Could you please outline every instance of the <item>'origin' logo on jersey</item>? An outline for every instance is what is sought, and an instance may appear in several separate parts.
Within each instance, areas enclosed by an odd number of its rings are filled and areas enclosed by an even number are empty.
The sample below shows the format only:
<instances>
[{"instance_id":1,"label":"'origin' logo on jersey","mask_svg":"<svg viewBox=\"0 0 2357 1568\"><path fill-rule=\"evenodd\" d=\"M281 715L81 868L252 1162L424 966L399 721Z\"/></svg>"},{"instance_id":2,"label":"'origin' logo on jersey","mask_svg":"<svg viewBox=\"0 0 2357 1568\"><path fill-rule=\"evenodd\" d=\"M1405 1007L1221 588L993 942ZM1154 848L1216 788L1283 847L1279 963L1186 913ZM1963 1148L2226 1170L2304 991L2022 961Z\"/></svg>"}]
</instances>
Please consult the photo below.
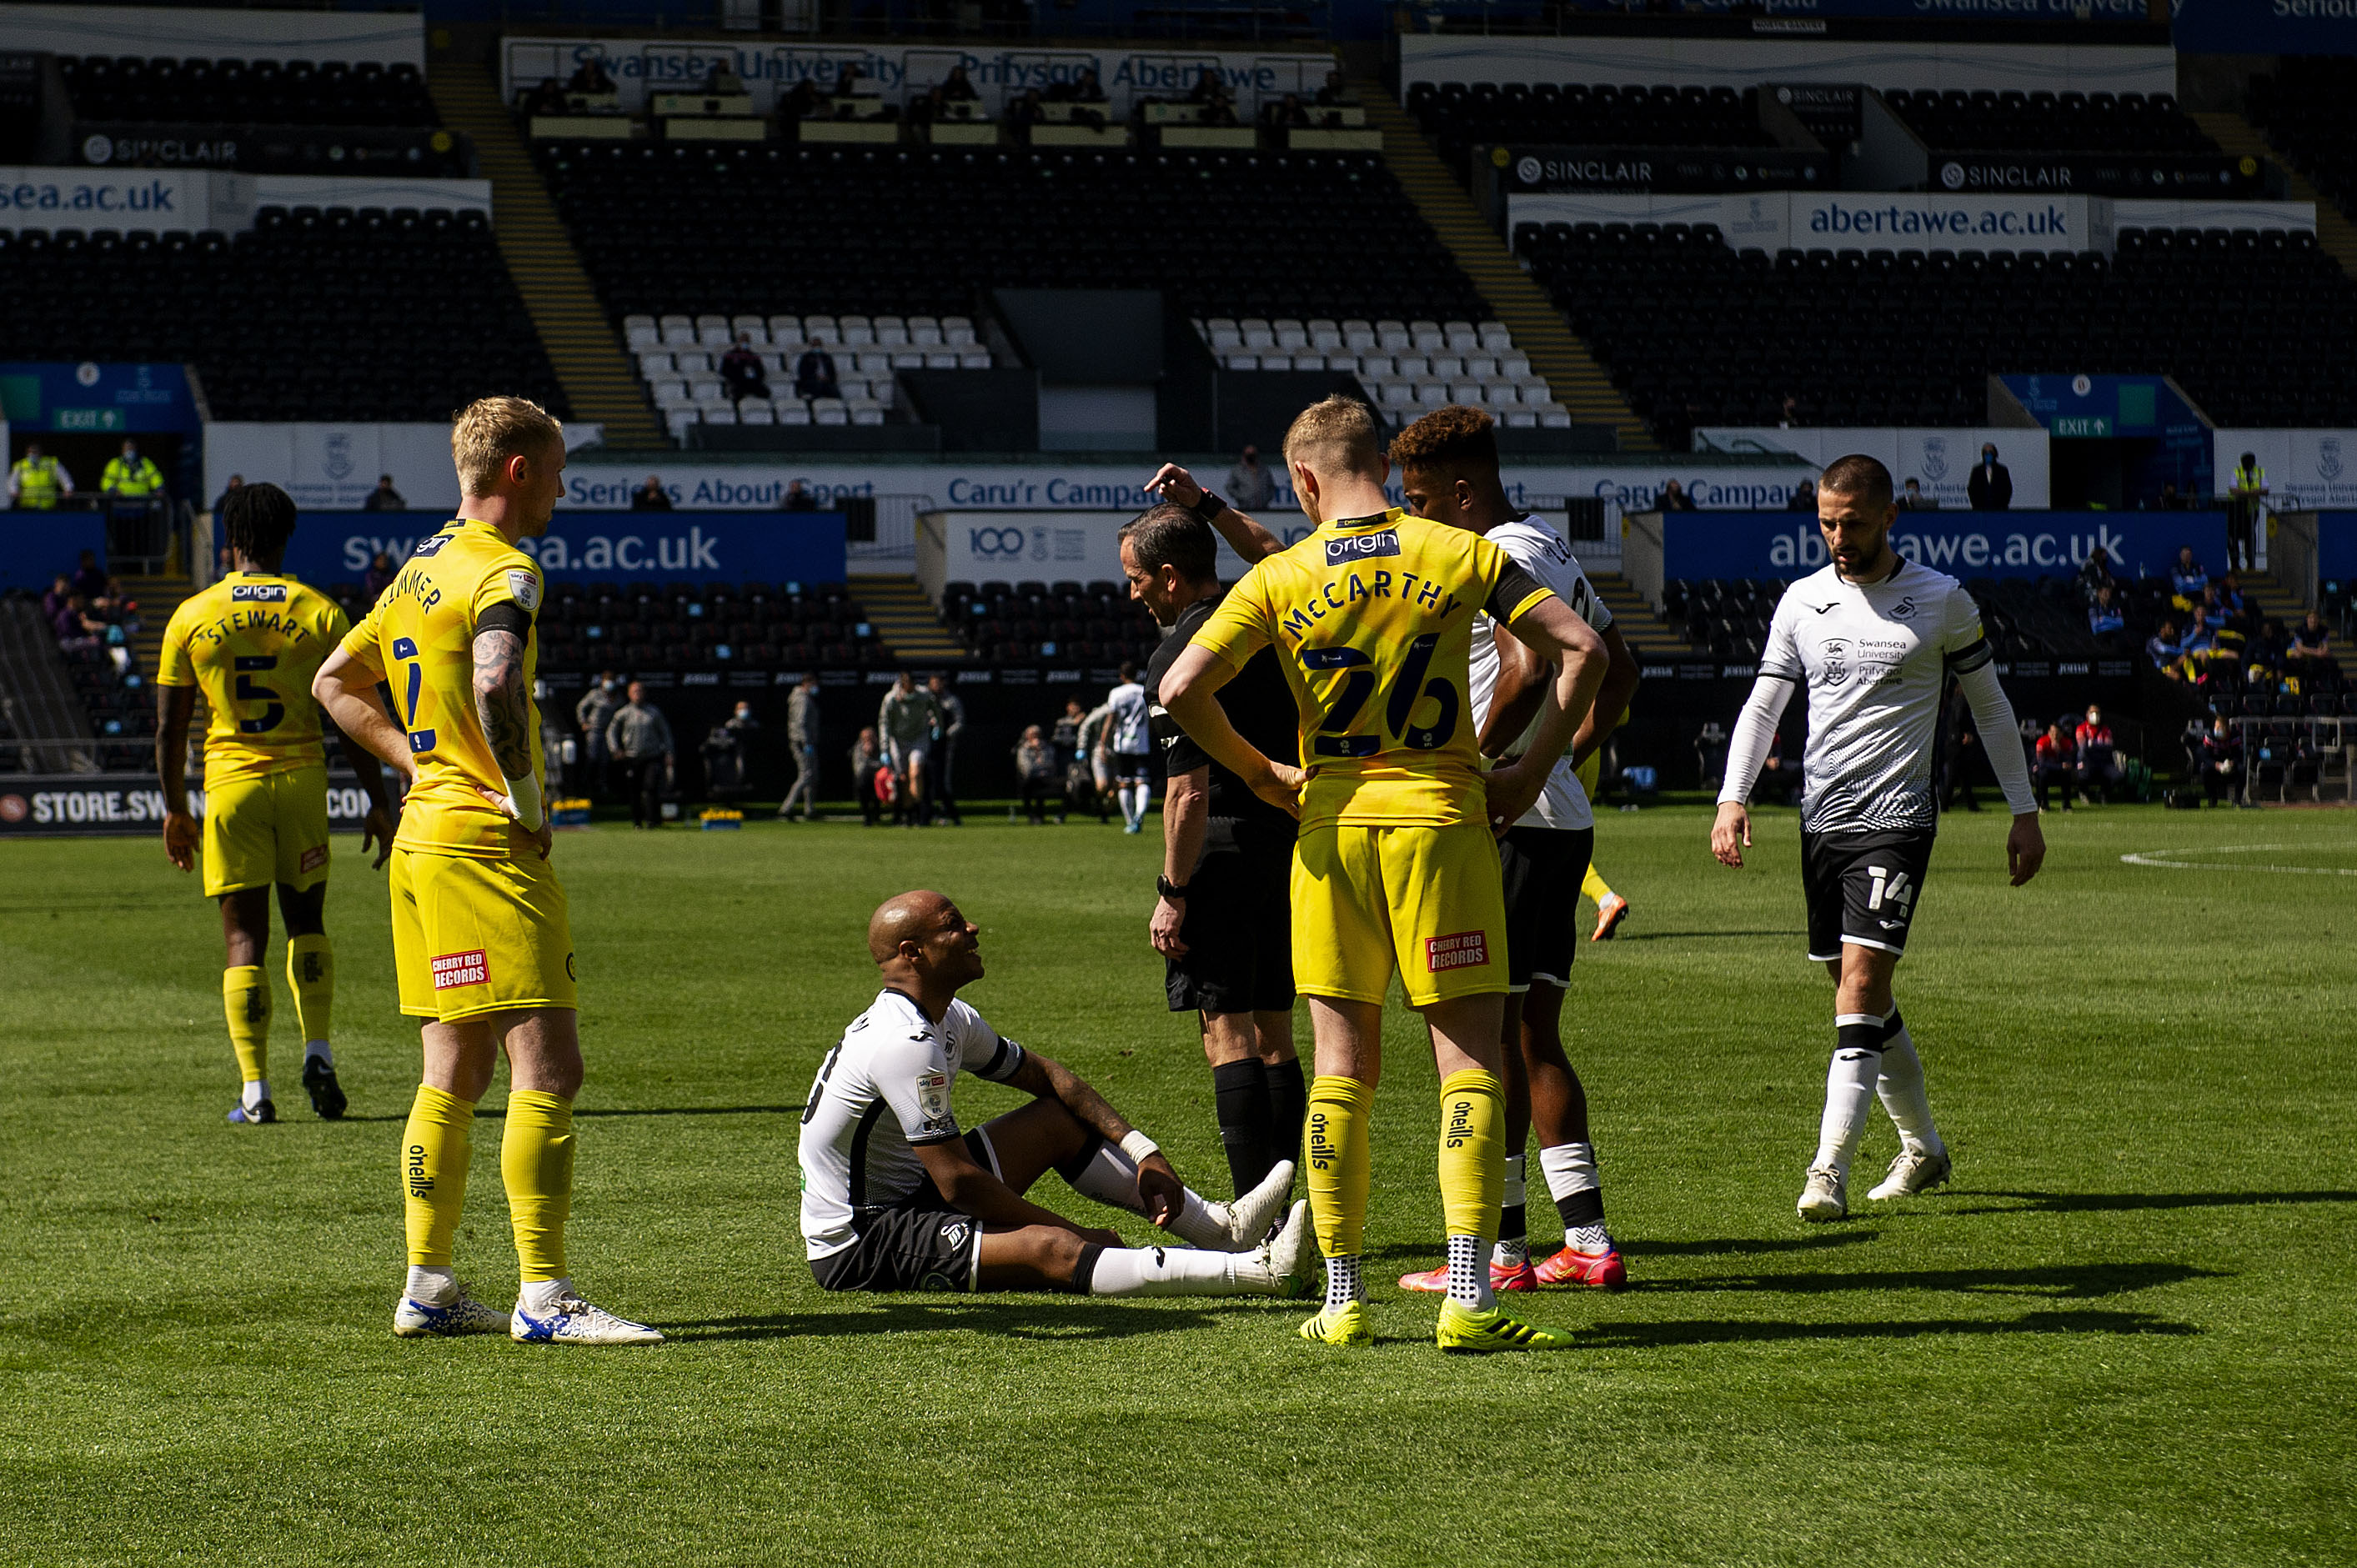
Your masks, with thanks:
<instances>
[{"instance_id":1,"label":"'origin' logo on jersey","mask_svg":"<svg viewBox=\"0 0 2357 1568\"><path fill-rule=\"evenodd\" d=\"M256 602L285 603L287 597L287 587L282 584L240 584L231 585L230 596L233 602Z\"/></svg>"},{"instance_id":2,"label":"'origin' logo on jersey","mask_svg":"<svg viewBox=\"0 0 2357 1568\"><path fill-rule=\"evenodd\" d=\"M430 961L434 987L438 990L489 983L486 953L481 949L465 952L435 956Z\"/></svg>"},{"instance_id":3,"label":"'origin' logo on jersey","mask_svg":"<svg viewBox=\"0 0 2357 1568\"><path fill-rule=\"evenodd\" d=\"M1397 529L1386 529L1373 532L1329 538L1325 542L1325 563L1329 567L1364 559L1399 556L1403 553Z\"/></svg>"},{"instance_id":4,"label":"'origin' logo on jersey","mask_svg":"<svg viewBox=\"0 0 2357 1568\"><path fill-rule=\"evenodd\" d=\"M1490 962L1486 944L1486 932L1481 930L1465 932L1426 939L1425 944L1428 972L1438 972L1458 968L1485 966Z\"/></svg>"}]
</instances>

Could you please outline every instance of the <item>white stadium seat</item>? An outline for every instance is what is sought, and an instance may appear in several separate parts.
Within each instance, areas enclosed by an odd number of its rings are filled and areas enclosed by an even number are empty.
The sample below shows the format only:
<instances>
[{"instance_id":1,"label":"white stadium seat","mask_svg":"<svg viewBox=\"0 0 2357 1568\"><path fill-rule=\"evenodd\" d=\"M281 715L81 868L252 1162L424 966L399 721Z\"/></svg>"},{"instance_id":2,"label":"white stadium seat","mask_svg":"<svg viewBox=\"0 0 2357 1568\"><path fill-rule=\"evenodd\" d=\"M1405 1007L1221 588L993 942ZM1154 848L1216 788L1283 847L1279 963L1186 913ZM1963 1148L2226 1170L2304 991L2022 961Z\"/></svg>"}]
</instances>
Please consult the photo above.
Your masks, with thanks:
<instances>
[{"instance_id":1,"label":"white stadium seat","mask_svg":"<svg viewBox=\"0 0 2357 1568\"><path fill-rule=\"evenodd\" d=\"M1511 333L1502 322L1486 322L1480 325L1478 335L1481 349L1501 353L1512 348Z\"/></svg>"},{"instance_id":2,"label":"white stadium seat","mask_svg":"<svg viewBox=\"0 0 2357 1568\"><path fill-rule=\"evenodd\" d=\"M1427 377L1432 373L1429 355L1411 352L1397 355L1394 360L1396 373L1404 377L1417 379Z\"/></svg>"},{"instance_id":3,"label":"white stadium seat","mask_svg":"<svg viewBox=\"0 0 2357 1568\"><path fill-rule=\"evenodd\" d=\"M974 348L961 349L957 357L959 368L985 370L993 368L993 360L988 349Z\"/></svg>"},{"instance_id":4,"label":"white stadium seat","mask_svg":"<svg viewBox=\"0 0 2357 1568\"><path fill-rule=\"evenodd\" d=\"M1480 346L1479 334L1473 323L1458 320L1442 324L1446 346L1452 350L1462 352L1472 350Z\"/></svg>"},{"instance_id":5,"label":"white stadium seat","mask_svg":"<svg viewBox=\"0 0 2357 1568\"><path fill-rule=\"evenodd\" d=\"M1438 322L1430 320L1415 320L1408 324L1412 343L1415 348L1428 351L1437 351L1447 347L1446 338Z\"/></svg>"},{"instance_id":6,"label":"white stadium seat","mask_svg":"<svg viewBox=\"0 0 2357 1568\"><path fill-rule=\"evenodd\" d=\"M741 424L753 425L770 425L775 424L774 413L770 406L757 400L748 399L738 406L737 413L737 422Z\"/></svg>"},{"instance_id":7,"label":"white stadium seat","mask_svg":"<svg viewBox=\"0 0 2357 1568\"><path fill-rule=\"evenodd\" d=\"M1330 354L1345 347L1340 326L1334 320L1328 318L1316 318L1306 323L1311 348Z\"/></svg>"},{"instance_id":8,"label":"white stadium seat","mask_svg":"<svg viewBox=\"0 0 2357 1568\"><path fill-rule=\"evenodd\" d=\"M1426 408L1436 408L1445 405L1448 401L1448 388L1446 382L1431 380L1425 380L1415 383L1415 395L1417 404Z\"/></svg>"},{"instance_id":9,"label":"white stadium seat","mask_svg":"<svg viewBox=\"0 0 2357 1568\"><path fill-rule=\"evenodd\" d=\"M1255 371L1261 369L1261 359L1259 354L1237 351L1222 355L1222 361L1225 368L1235 371Z\"/></svg>"},{"instance_id":10,"label":"white stadium seat","mask_svg":"<svg viewBox=\"0 0 2357 1568\"><path fill-rule=\"evenodd\" d=\"M813 399L811 405L813 422L817 425L846 425L849 422L847 406L841 399Z\"/></svg>"},{"instance_id":11,"label":"white stadium seat","mask_svg":"<svg viewBox=\"0 0 2357 1568\"><path fill-rule=\"evenodd\" d=\"M1307 329L1303 323L1297 319L1286 318L1273 322L1276 346L1282 349L1290 350L1307 347L1308 340Z\"/></svg>"},{"instance_id":12,"label":"white stadium seat","mask_svg":"<svg viewBox=\"0 0 2357 1568\"><path fill-rule=\"evenodd\" d=\"M1364 351L1378 349L1379 343L1375 327L1364 319L1351 318L1340 323L1344 347L1358 351Z\"/></svg>"}]
</instances>

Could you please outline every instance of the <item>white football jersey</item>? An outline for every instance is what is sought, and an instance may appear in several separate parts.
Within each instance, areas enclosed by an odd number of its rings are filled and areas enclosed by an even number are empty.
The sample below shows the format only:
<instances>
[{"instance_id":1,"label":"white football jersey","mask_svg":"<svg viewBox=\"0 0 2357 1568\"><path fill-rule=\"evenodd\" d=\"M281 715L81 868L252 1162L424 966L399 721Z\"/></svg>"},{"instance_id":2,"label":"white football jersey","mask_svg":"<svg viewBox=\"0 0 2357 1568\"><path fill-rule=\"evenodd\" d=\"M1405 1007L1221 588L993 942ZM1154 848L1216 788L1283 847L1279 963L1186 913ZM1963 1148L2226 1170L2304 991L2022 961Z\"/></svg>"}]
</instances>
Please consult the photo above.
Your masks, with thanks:
<instances>
[{"instance_id":1,"label":"white football jersey","mask_svg":"<svg viewBox=\"0 0 2357 1568\"><path fill-rule=\"evenodd\" d=\"M962 1136L952 1102L952 1085L961 1070L1001 1082L1019 1069L1026 1057L1021 1045L999 1036L968 1004L954 1000L938 1026L908 995L888 988L849 1026L819 1070L802 1117L799 1153L802 1188L802 1222L808 1259L816 1262L855 1243L854 1212L890 1205L918 1190L928 1175L915 1148Z\"/></svg>"},{"instance_id":2,"label":"white football jersey","mask_svg":"<svg viewBox=\"0 0 2357 1568\"><path fill-rule=\"evenodd\" d=\"M1613 615L1596 594L1566 541L1538 517L1526 515L1492 529L1486 537L1569 606L1598 632L1613 624ZM1566 751L1556 765L1538 802L1515 825L1573 831L1593 828L1592 810ZM1492 619L1484 612L1475 617L1470 650L1469 679L1474 725L1477 733L1488 718L1500 669Z\"/></svg>"},{"instance_id":3,"label":"white football jersey","mask_svg":"<svg viewBox=\"0 0 2357 1568\"><path fill-rule=\"evenodd\" d=\"M1144 685L1133 682L1114 687L1107 696L1112 733L1110 750L1122 753L1143 754L1151 751L1150 726L1150 707Z\"/></svg>"},{"instance_id":4,"label":"white football jersey","mask_svg":"<svg viewBox=\"0 0 2357 1568\"><path fill-rule=\"evenodd\" d=\"M1808 696L1808 736L1803 757L1803 828L1811 832L1936 829L1938 810L1932 781L1934 739L1947 673L1975 670L1992 660L1976 605L1955 578L1904 558L1897 573L1877 584L1848 583L1830 565L1792 585L1777 606L1759 674L1802 683Z\"/></svg>"}]
</instances>

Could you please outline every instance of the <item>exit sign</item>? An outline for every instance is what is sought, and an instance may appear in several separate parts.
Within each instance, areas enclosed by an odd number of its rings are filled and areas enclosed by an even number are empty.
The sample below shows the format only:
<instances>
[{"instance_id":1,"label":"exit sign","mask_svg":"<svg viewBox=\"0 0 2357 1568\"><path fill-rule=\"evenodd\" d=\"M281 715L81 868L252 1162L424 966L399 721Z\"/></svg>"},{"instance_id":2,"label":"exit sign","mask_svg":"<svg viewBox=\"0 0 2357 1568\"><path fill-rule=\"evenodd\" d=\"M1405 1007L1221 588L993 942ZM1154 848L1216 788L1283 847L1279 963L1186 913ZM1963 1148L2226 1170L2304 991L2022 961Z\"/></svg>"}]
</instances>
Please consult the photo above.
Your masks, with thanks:
<instances>
[{"instance_id":1,"label":"exit sign","mask_svg":"<svg viewBox=\"0 0 2357 1568\"><path fill-rule=\"evenodd\" d=\"M2056 437L2104 438L2114 435L2114 422L2107 416L2094 415L2079 417L2056 417L2052 423L2051 435Z\"/></svg>"},{"instance_id":2,"label":"exit sign","mask_svg":"<svg viewBox=\"0 0 2357 1568\"><path fill-rule=\"evenodd\" d=\"M123 412L116 408L59 408L51 412L55 428L59 431L117 432L126 428Z\"/></svg>"}]
</instances>

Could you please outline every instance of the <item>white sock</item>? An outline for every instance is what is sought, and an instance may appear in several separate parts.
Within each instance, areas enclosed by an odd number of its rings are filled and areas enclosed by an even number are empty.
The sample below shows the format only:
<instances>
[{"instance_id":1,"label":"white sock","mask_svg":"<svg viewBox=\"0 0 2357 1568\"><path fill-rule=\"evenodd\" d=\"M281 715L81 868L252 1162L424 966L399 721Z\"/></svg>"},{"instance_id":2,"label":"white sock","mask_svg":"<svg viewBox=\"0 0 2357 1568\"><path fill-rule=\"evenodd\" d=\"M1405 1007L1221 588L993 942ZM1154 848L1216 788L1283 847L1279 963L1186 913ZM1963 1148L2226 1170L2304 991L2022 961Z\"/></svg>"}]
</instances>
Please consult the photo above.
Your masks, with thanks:
<instances>
[{"instance_id":1,"label":"white sock","mask_svg":"<svg viewBox=\"0 0 2357 1568\"><path fill-rule=\"evenodd\" d=\"M1275 1282L1258 1253L1229 1253L1175 1248L1107 1249L1097 1254L1088 1284L1089 1294L1104 1296L1234 1294L1273 1290Z\"/></svg>"},{"instance_id":2,"label":"white sock","mask_svg":"<svg viewBox=\"0 0 2357 1568\"><path fill-rule=\"evenodd\" d=\"M431 1305L447 1305L457 1297L457 1286L454 1269L448 1266L413 1266L408 1268L404 1294L409 1299Z\"/></svg>"},{"instance_id":3,"label":"white sock","mask_svg":"<svg viewBox=\"0 0 2357 1568\"><path fill-rule=\"evenodd\" d=\"M264 1101L272 1099L270 1085L266 1079L247 1081L242 1085L242 1103L245 1109L252 1110Z\"/></svg>"},{"instance_id":4,"label":"white sock","mask_svg":"<svg viewBox=\"0 0 2357 1568\"><path fill-rule=\"evenodd\" d=\"M1846 1176L1864 1128L1881 1062L1880 1051L1851 1046L1837 1047L1829 1066L1819 1145L1812 1166L1828 1166ZM1881 1018L1867 1015L1840 1015L1835 1020L1837 1030L1867 1025L1878 1029Z\"/></svg>"},{"instance_id":5,"label":"white sock","mask_svg":"<svg viewBox=\"0 0 2357 1568\"><path fill-rule=\"evenodd\" d=\"M1492 1251L1492 1261L1499 1265L1511 1268L1522 1266L1528 1259L1526 1205L1525 1155L1520 1152L1504 1157L1504 1179L1501 1201L1501 1233ZM1516 1233L1507 1234L1509 1228Z\"/></svg>"},{"instance_id":6,"label":"white sock","mask_svg":"<svg viewBox=\"0 0 2357 1568\"><path fill-rule=\"evenodd\" d=\"M1494 1305L1494 1296L1484 1262L1481 1237L1452 1235L1447 1238L1448 1296L1472 1310L1487 1310Z\"/></svg>"},{"instance_id":7,"label":"white sock","mask_svg":"<svg viewBox=\"0 0 2357 1568\"><path fill-rule=\"evenodd\" d=\"M1566 1243L1577 1251L1595 1253L1609 1251L1612 1243L1602 1219L1601 1185L1592 1145L1585 1142L1542 1147L1539 1158L1551 1197L1561 1213L1566 1213Z\"/></svg>"},{"instance_id":8,"label":"white sock","mask_svg":"<svg viewBox=\"0 0 2357 1568\"><path fill-rule=\"evenodd\" d=\"M1922 1067L1911 1038L1902 1021L1897 1032L1885 1041L1877 1087L1882 1105L1896 1125L1909 1151L1937 1155L1944 1151L1944 1144L1933 1122Z\"/></svg>"},{"instance_id":9,"label":"white sock","mask_svg":"<svg viewBox=\"0 0 2357 1568\"><path fill-rule=\"evenodd\" d=\"M305 1050L306 1064L316 1058L331 1070L334 1065L332 1052L328 1041L321 1039L307 1040Z\"/></svg>"},{"instance_id":10,"label":"white sock","mask_svg":"<svg viewBox=\"0 0 2357 1568\"><path fill-rule=\"evenodd\" d=\"M1080 1195L1134 1214L1144 1213L1136 1187L1136 1165L1117 1144L1101 1142L1090 1159L1076 1176L1066 1176L1069 1185Z\"/></svg>"},{"instance_id":11,"label":"white sock","mask_svg":"<svg viewBox=\"0 0 2357 1568\"><path fill-rule=\"evenodd\" d=\"M1188 1188L1179 1212L1164 1228L1196 1248L1224 1252L1233 1250L1236 1244L1231 1233L1231 1212L1228 1206L1204 1198Z\"/></svg>"},{"instance_id":12,"label":"white sock","mask_svg":"<svg viewBox=\"0 0 2357 1568\"><path fill-rule=\"evenodd\" d=\"M561 1277L554 1280L521 1283L519 1293L519 1305L531 1311L544 1311L560 1299L574 1294L570 1277Z\"/></svg>"},{"instance_id":13,"label":"white sock","mask_svg":"<svg viewBox=\"0 0 2357 1568\"><path fill-rule=\"evenodd\" d=\"M1335 1311L1352 1304L1363 1304L1366 1298L1361 1275L1360 1255L1331 1257L1326 1258L1327 1274L1326 1311Z\"/></svg>"}]
</instances>

